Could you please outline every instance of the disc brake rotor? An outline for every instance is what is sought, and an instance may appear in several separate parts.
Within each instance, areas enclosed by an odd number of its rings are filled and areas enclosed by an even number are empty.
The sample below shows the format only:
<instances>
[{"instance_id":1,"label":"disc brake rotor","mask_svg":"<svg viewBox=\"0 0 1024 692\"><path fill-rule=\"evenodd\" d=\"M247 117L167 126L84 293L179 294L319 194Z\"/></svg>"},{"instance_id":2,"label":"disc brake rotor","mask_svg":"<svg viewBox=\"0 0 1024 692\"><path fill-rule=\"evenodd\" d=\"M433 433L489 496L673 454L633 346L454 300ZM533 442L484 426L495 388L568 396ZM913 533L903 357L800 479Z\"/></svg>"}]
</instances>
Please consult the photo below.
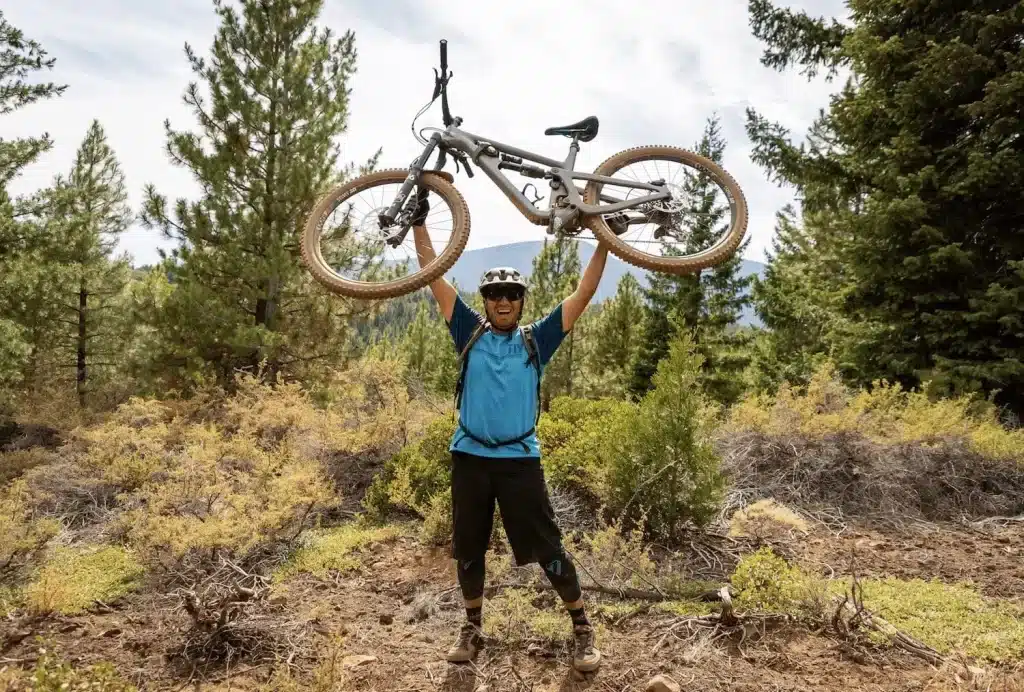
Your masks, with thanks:
<instances>
[{"instance_id":1,"label":"disc brake rotor","mask_svg":"<svg viewBox=\"0 0 1024 692\"><path fill-rule=\"evenodd\" d=\"M374 240L383 241L389 240L402 229L397 225L392 226L390 230L381 227L380 220L380 215L388 212L388 207L381 206L370 211L364 216L357 226L358 230Z\"/></svg>"},{"instance_id":2,"label":"disc brake rotor","mask_svg":"<svg viewBox=\"0 0 1024 692\"><path fill-rule=\"evenodd\" d=\"M657 211L669 214L675 214L683 211L686 205L686 195L683 186L679 184L666 183L664 187L670 194L670 198L666 200L661 200L651 203L650 207L653 211Z\"/></svg>"}]
</instances>

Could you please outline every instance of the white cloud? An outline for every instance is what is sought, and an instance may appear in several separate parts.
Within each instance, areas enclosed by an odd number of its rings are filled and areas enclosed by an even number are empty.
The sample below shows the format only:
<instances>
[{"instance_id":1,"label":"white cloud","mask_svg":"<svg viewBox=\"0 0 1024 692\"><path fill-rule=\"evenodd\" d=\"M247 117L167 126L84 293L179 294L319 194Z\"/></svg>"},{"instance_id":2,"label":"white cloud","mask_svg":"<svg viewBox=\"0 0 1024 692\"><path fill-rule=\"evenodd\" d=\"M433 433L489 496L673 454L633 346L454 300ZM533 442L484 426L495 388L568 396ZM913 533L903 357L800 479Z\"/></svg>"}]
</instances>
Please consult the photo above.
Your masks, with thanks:
<instances>
[{"instance_id":1,"label":"white cloud","mask_svg":"<svg viewBox=\"0 0 1024 692\"><path fill-rule=\"evenodd\" d=\"M792 198L791 190L778 190L750 160L750 146L743 129L745 107L750 106L802 134L836 85L769 70L759 65L761 46L750 34L745 0L651 0L629 3L593 0L587 3L552 3L539 0L499 3L464 0L327 0L322 22L340 32L353 29L359 54L358 72L352 82L350 129L344 139L344 159L360 162L382 145L384 167L405 167L420 149L408 129L412 117L430 95L439 37L449 39L452 108L468 130L560 159L568 141L544 136L542 130L593 114L601 119L600 135L582 148L576 166L590 171L616 150L646 144L694 145L712 111L720 114L728 146L724 164L745 190L751 214L749 259L760 260L771 240L775 212ZM76 149L92 118L100 119L125 169L134 205L140 202L142 185L151 182L171 198L195 194L188 171L171 166L165 151L164 119L178 129L193 127L194 119L180 98L191 76L182 48L187 41L202 55L208 51L217 23L211 4L205 0L144 3L136 0L32 0L4 10L9 21L42 44L58 62L51 78L70 85L64 96L4 117L4 137L33 135L48 130L57 146L33 165L16 184L16 192L36 189L70 167ZM469 203L473 221L470 248L543 237L543 229L527 224L483 175L456 180ZM126 234L121 243L138 264L154 261L157 247L169 242L139 227ZM844 14L841 0L805 0L788 4L818 14ZM417 125L439 125L438 106Z\"/></svg>"}]
</instances>

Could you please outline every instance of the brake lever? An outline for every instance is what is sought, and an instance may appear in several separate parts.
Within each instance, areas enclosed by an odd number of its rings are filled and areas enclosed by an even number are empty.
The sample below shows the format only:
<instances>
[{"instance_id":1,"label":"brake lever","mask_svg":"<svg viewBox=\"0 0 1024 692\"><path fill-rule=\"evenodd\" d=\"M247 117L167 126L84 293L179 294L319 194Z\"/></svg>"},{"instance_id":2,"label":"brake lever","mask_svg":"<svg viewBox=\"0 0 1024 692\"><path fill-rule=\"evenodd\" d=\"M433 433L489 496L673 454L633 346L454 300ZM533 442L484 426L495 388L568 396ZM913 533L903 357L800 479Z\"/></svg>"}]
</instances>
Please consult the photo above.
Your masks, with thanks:
<instances>
[{"instance_id":1,"label":"brake lever","mask_svg":"<svg viewBox=\"0 0 1024 692\"><path fill-rule=\"evenodd\" d=\"M456 171L459 172L459 163L461 162L464 167L465 167L467 175L471 178L475 176L468 160L464 155L460 154L454 154L453 156L455 160Z\"/></svg>"},{"instance_id":2,"label":"brake lever","mask_svg":"<svg viewBox=\"0 0 1024 692\"><path fill-rule=\"evenodd\" d=\"M442 82L439 75L437 68L432 68L434 72L435 76L435 85L431 101L436 100L440 94L442 86Z\"/></svg>"}]
</instances>

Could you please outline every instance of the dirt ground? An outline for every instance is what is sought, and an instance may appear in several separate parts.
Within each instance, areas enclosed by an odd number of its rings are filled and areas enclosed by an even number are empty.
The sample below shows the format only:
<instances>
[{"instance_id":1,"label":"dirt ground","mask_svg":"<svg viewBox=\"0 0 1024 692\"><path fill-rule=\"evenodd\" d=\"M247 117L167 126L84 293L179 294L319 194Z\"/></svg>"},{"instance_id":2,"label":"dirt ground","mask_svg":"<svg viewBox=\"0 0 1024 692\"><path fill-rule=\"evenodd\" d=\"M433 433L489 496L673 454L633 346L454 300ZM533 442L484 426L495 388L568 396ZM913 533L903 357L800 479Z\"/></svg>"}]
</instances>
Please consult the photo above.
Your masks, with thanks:
<instances>
[{"instance_id":1,"label":"dirt ground","mask_svg":"<svg viewBox=\"0 0 1024 692\"><path fill-rule=\"evenodd\" d=\"M458 690L608 691L641 690L652 676L665 673L686 690L1024 690L1024 671L992 671L971 683L965 670L939 669L895 649L860 645L794 624L771 628L747 627L744 632L710 642L674 636L668 631L676 616L665 613L637 615L622 622L601 612L599 597L590 600L591 617L600 627L599 647L606 657L601 671L585 680L570 672L571 653L567 642L489 640L474 665L450 666L442 658L462 614L454 587L454 573L445 549L427 548L414 538L404 537L365 550L358 570L322 579L304 575L290 581L286 592L254 606L233 654L206 663L182 654L189 620L174 597L139 594L79 616L9 621L0 624L0 666L32 667L39 645L37 637L45 637L65 659L79 667L107 660L142 690L256 690L267 684L272 671L291 671L299 686L290 688L279 682L261 689L313 689L316 665L327 684L314 689L417 691ZM814 535L796 548L797 558L825 573L847 574L851 548L855 548L861 574L960 580L972 578L983 592L1004 597L1024 598L1024 525L1019 522L980 530L954 527L919 527L899 530L851 529L838 536Z\"/></svg>"},{"instance_id":2,"label":"dirt ground","mask_svg":"<svg viewBox=\"0 0 1024 692\"><path fill-rule=\"evenodd\" d=\"M855 528L833 535L815 535L807 539L799 556L827 576L832 569L838 574L848 574L852 554L854 555L859 575L872 577L891 576L907 579L918 578L937 578L949 583L971 581L981 594L988 596L1024 600L1024 521L992 523L984 529L948 525L912 524L897 529Z\"/></svg>"}]
</instances>

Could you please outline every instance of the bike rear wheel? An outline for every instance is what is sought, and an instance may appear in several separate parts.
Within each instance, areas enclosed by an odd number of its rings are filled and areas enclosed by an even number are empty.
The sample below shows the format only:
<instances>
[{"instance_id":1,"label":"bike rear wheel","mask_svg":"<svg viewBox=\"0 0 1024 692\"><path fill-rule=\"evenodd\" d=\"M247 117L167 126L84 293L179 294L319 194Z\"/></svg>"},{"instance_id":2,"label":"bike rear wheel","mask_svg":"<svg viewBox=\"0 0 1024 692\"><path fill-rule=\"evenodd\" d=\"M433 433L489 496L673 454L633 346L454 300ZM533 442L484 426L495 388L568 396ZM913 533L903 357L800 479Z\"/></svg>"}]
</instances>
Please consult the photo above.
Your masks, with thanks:
<instances>
[{"instance_id":1,"label":"bike rear wheel","mask_svg":"<svg viewBox=\"0 0 1024 692\"><path fill-rule=\"evenodd\" d=\"M393 169L368 174L339 185L324 196L309 216L301 240L301 257L314 278L332 292L352 298L373 300L401 296L428 285L448 271L465 249L470 229L470 217L467 204L459 191L441 174L423 171L421 184L429 190L431 210L425 224L437 257L424 267L419 267L412 228L398 247L393 248L385 242L387 231L381 228L376 216L388 208L409 174L409 170ZM440 251L433 235L444 232L449 234ZM337 226L327 226L340 210ZM352 276L343 275L342 270L352 270Z\"/></svg>"},{"instance_id":2,"label":"bike rear wheel","mask_svg":"<svg viewBox=\"0 0 1024 692\"><path fill-rule=\"evenodd\" d=\"M625 211L635 222L623 227L621 214L593 215L584 220L598 239L607 244L612 252L627 262L645 269L674 274L695 273L728 260L740 245L746 232L748 214L746 201L740 186L722 167L705 157L684 149L666 146L645 146L622 151L610 157L595 170L595 174L640 182L663 178L673 194L673 200L650 203ZM584 201L589 204L598 204L602 194L622 199L648 196L650 191L590 181L585 188ZM726 204L709 204L688 191L708 180L719 190ZM644 240L644 227L635 238L632 229L634 225L656 227L649 240ZM613 230L617 218L620 224Z\"/></svg>"}]
</instances>

